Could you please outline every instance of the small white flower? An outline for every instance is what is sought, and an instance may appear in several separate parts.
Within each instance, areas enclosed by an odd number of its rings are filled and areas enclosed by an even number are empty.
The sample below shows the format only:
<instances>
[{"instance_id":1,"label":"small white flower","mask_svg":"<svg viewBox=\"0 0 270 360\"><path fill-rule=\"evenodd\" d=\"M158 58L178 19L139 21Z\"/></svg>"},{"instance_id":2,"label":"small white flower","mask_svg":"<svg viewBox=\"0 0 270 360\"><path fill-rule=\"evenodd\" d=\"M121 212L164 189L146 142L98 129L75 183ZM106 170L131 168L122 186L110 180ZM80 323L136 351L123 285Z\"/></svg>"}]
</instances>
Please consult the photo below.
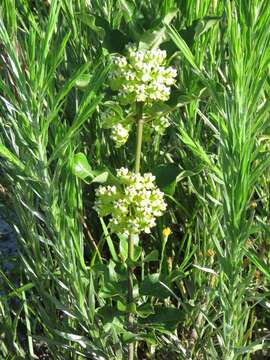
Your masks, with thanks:
<instances>
[{"instance_id":1,"label":"small white flower","mask_svg":"<svg viewBox=\"0 0 270 360\"><path fill-rule=\"evenodd\" d=\"M141 79L143 82L147 82L151 80L151 75L148 73L144 73L141 78Z\"/></svg>"}]
</instances>

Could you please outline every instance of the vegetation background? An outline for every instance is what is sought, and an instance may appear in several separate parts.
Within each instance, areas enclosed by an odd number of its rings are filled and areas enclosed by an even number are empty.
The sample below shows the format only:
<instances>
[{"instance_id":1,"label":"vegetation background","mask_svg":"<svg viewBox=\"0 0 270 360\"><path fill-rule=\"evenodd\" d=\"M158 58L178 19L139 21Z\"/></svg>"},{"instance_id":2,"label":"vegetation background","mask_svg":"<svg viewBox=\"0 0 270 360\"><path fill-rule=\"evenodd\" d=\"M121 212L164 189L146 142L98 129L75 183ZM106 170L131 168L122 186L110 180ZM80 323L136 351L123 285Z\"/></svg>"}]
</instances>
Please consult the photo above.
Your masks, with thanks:
<instances>
[{"instance_id":1,"label":"vegetation background","mask_svg":"<svg viewBox=\"0 0 270 360\"><path fill-rule=\"evenodd\" d=\"M270 4L269 0L103 0L84 1L80 0L2 0L0 6L0 114L1 202L6 221L14 224L20 256L8 260L14 263L12 270L0 269L0 359L125 359L129 342L136 342L137 359L269 359L269 220L270 198L269 154L270 142L269 112ZM138 251L135 288L137 292L136 324L133 333L126 328L126 245L122 240L109 234L105 219L99 219L93 208L95 188L105 174L123 166L132 169L134 162L134 137L124 149L115 149L108 132L101 127L102 114L113 95L106 85L111 64L110 53L123 53L125 45L130 42L165 49L172 65L177 68L178 78L170 99L162 108L169 111L171 124L164 137L154 137L143 143L142 171L155 173L159 187L166 193L168 210L152 234L142 237ZM163 227L171 227L172 234L164 239Z\"/></svg>"}]
</instances>

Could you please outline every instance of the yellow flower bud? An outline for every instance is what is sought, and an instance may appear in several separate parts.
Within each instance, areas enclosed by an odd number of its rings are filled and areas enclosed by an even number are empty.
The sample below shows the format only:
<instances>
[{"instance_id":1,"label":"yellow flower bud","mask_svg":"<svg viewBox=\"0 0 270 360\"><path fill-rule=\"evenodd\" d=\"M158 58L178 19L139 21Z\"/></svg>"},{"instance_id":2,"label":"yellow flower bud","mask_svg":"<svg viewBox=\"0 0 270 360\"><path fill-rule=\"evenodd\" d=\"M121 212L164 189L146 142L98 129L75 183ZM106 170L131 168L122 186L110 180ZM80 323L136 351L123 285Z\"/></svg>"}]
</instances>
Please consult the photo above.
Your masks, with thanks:
<instances>
[{"instance_id":1,"label":"yellow flower bud","mask_svg":"<svg viewBox=\"0 0 270 360\"><path fill-rule=\"evenodd\" d=\"M172 235L172 232L170 228L168 227L167 227L163 229L163 236L166 237L168 237L171 233Z\"/></svg>"}]
</instances>

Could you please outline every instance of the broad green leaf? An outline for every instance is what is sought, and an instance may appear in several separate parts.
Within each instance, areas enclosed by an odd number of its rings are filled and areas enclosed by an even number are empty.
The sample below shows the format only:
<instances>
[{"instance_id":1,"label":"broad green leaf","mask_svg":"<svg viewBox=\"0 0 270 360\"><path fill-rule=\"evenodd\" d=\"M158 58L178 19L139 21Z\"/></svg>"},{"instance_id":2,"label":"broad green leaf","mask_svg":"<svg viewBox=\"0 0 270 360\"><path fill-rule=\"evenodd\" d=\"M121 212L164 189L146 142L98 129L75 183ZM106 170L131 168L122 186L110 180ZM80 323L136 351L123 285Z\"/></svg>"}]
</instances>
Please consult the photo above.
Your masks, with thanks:
<instances>
[{"instance_id":1,"label":"broad green leaf","mask_svg":"<svg viewBox=\"0 0 270 360\"><path fill-rule=\"evenodd\" d=\"M198 89L191 94L186 94L179 90L173 90L171 93L171 95L169 101L166 103L173 109L178 108L184 106L193 102L199 100L204 90L204 88L200 87L202 88Z\"/></svg>"},{"instance_id":2,"label":"broad green leaf","mask_svg":"<svg viewBox=\"0 0 270 360\"><path fill-rule=\"evenodd\" d=\"M139 317L144 318L145 318L150 315L155 313L153 305L149 303L145 303L137 307L137 313Z\"/></svg>"},{"instance_id":3,"label":"broad green leaf","mask_svg":"<svg viewBox=\"0 0 270 360\"><path fill-rule=\"evenodd\" d=\"M109 174L109 172L103 169L97 170L92 170L92 169L86 157L83 153L78 153L76 154L75 154L71 162L71 170L73 174L83 180L84 180L89 177L91 181L89 182L94 183L104 183L108 180Z\"/></svg>"},{"instance_id":4,"label":"broad green leaf","mask_svg":"<svg viewBox=\"0 0 270 360\"><path fill-rule=\"evenodd\" d=\"M180 171L179 167L175 164L165 164L157 167L153 169L152 173L156 176L156 182L159 188L167 194L172 195L174 194L176 185L177 177L179 175Z\"/></svg>"},{"instance_id":5,"label":"broad green leaf","mask_svg":"<svg viewBox=\"0 0 270 360\"><path fill-rule=\"evenodd\" d=\"M144 261L145 262L158 261L159 259L159 254L158 250L154 249L156 250L151 251L148 255L145 256Z\"/></svg>"},{"instance_id":6,"label":"broad green leaf","mask_svg":"<svg viewBox=\"0 0 270 360\"><path fill-rule=\"evenodd\" d=\"M128 331L125 331L122 336L122 340L124 344L128 344L137 340L140 340L140 336L136 334L132 333Z\"/></svg>"},{"instance_id":7,"label":"broad green leaf","mask_svg":"<svg viewBox=\"0 0 270 360\"><path fill-rule=\"evenodd\" d=\"M91 182L92 183L106 183L108 179L110 174L109 173L107 170L102 169L100 170L94 170L92 173L94 177Z\"/></svg>"},{"instance_id":8,"label":"broad green leaf","mask_svg":"<svg viewBox=\"0 0 270 360\"><path fill-rule=\"evenodd\" d=\"M92 30L98 34L100 38L104 38L105 34L105 30L101 27L96 25L96 18L94 15L83 13L85 14L78 14L78 16L79 20L83 22L86 25Z\"/></svg>"},{"instance_id":9,"label":"broad green leaf","mask_svg":"<svg viewBox=\"0 0 270 360\"><path fill-rule=\"evenodd\" d=\"M93 172L89 163L86 157L83 153L78 153L76 154L75 154L72 160L71 166L72 168L72 173L76 176L83 180L88 177L94 178L93 177Z\"/></svg>"},{"instance_id":10,"label":"broad green leaf","mask_svg":"<svg viewBox=\"0 0 270 360\"><path fill-rule=\"evenodd\" d=\"M60 331L56 329L54 329L55 333L60 336L70 341L75 342L79 344L84 348L86 348L89 346L91 346L91 343L88 338L77 334Z\"/></svg>"},{"instance_id":11,"label":"broad green leaf","mask_svg":"<svg viewBox=\"0 0 270 360\"><path fill-rule=\"evenodd\" d=\"M166 29L165 25L168 25L178 13L178 10L171 10L165 17L162 22L162 25L155 29L151 29L145 32L142 36L140 40L139 47L139 49L153 49L158 48L161 43L165 42L168 38L168 34L166 33Z\"/></svg>"},{"instance_id":12,"label":"broad green leaf","mask_svg":"<svg viewBox=\"0 0 270 360\"><path fill-rule=\"evenodd\" d=\"M127 304L119 300L117 300L117 309L122 312L127 312Z\"/></svg>"},{"instance_id":13,"label":"broad green leaf","mask_svg":"<svg viewBox=\"0 0 270 360\"><path fill-rule=\"evenodd\" d=\"M128 258L128 242L127 238L123 236L119 236L120 240L119 245L119 249L121 256L124 261ZM139 246L135 244L134 245L134 256L132 260L132 261L136 262L139 258L141 256L142 248Z\"/></svg>"},{"instance_id":14,"label":"broad green leaf","mask_svg":"<svg viewBox=\"0 0 270 360\"><path fill-rule=\"evenodd\" d=\"M110 29L110 30L106 32L103 43L103 47L107 49L110 53L116 53L114 52L120 53L124 51L125 47L129 42L128 38L124 33L119 30L114 30Z\"/></svg>"},{"instance_id":15,"label":"broad green leaf","mask_svg":"<svg viewBox=\"0 0 270 360\"><path fill-rule=\"evenodd\" d=\"M141 283L139 293L140 291L140 295L144 295L151 296L162 299L164 299L170 296L172 294L165 287L160 284L160 276L159 272L154 274L148 275Z\"/></svg>"},{"instance_id":16,"label":"broad green leaf","mask_svg":"<svg viewBox=\"0 0 270 360\"><path fill-rule=\"evenodd\" d=\"M87 87L89 83L91 78L90 74L82 74L81 76L77 78L76 82L76 86L79 88L83 88Z\"/></svg>"},{"instance_id":17,"label":"broad green leaf","mask_svg":"<svg viewBox=\"0 0 270 360\"><path fill-rule=\"evenodd\" d=\"M180 321L183 321L184 317L184 315L183 310L175 308L167 308L163 306L155 306L154 309L155 314L152 314L145 318L141 318L137 321L141 324L143 324L153 328L165 331L171 331L175 330Z\"/></svg>"},{"instance_id":18,"label":"broad green leaf","mask_svg":"<svg viewBox=\"0 0 270 360\"><path fill-rule=\"evenodd\" d=\"M139 48L140 50L149 49L153 49L158 48L161 43L166 41L167 39L165 31L165 29L164 27L158 30L150 30L144 33L139 44Z\"/></svg>"},{"instance_id":19,"label":"broad green leaf","mask_svg":"<svg viewBox=\"0 0 270 360\"><path fill-rule=\"evenodd\" d=\"M122 319L120 318L123 317L123 312L120 311L115 307L109 305L105 305L97 310L97 314L102 317L105 323L112 323L115 317L117 317L118 319Z\"/></svg>"},{"instance_id":20,"label":"broad green leaf","mask_svg":"<svg viewBox=\"0 0 270 360\"><path fill-rule=\"evenodd\" d=\"M197 38L210 29L220 21L221 17L213 16L208 16L203 18L199 19L193 21L191 25L185 28L180 31L180 35L187 44L188 46L192 47Z\"/></svg>"},{"instance_id":21,"label":"broad green leaf","mask_svg":"<svg viewBox=\"0 0 270 360\"><path fill-rule=\"evenodd\" d=\"M90 82L84 93L74 120L72 124L61 141L57 145L48 162L49 165L54 159L58 157L60 152L64 152L70 142L76 135L84 124L90 118L92 114L95 110L102 98L102 95L98 95L97 93L101 86L102 86L110 68L110 62L104 67L102 64L101 59L97 64L94 75L91 78Z\"/></svg>"},{"instance_id":22,"label":"broad green leaf","mask_svg":"<svg viewBox=\"0 0 270 360\"><path fill-rule=\"evenodd\" d=\"M119 298L125 299L127 295L127 281L123 281L125 280L121 281L115 281L105 282L103 287L100 290L98 294L99 296L100 297L104 299L115 297L116 298L121 297Z\"/></svg>"}]
</instances>

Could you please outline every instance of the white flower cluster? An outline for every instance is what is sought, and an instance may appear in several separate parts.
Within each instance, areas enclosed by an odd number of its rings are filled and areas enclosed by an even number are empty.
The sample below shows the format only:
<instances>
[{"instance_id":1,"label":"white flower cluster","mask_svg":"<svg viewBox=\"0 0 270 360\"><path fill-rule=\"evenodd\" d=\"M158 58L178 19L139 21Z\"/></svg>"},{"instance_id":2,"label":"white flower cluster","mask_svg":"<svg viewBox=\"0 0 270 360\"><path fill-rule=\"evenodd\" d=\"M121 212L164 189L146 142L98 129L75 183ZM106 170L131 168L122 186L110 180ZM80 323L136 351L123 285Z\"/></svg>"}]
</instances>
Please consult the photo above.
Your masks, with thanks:
<instances>
[{"instance_id":1,"label":"white flower cluster","mask_svg":"<svg viewBox=\"0 0 270 360\"><path fill-rule=\"evenodd\" d=\"M115 143L116 148L120 148L122 146L127 142L132 125L131 121L127 118L124 118L123 115L118 113L112 109L106 109L101 115L101 126L106 129L111 129L111 136L110 136Z\"/></svg>"},{"instance_id":2,"label":"white flower cluster","mask_svg":"<svg viewBox=\"0 0 270 360\"><path fill-rule=\"evenodd\" d=\"M112 109L107 109L101 113L101 124L103 128L107 129L111 129L111 137L115 144L116 148L120 148L122 146L127 142L132 126L135 121L134 117L129 115L126 113L121 115ZM167 116L156 115L153 119L149 120L146 118L144 129L144 135L150 139L151 135L156 134L160 135L164 135L166 128L170 126L170 122Z\"/></svg>"},{"instance_id":3,"label":"white flower cluster","mask_svg":"<svg viewBox=\"0 0 270 360\"><path fill-rule=\"evenodd\" d=\"M122 123L118 123L118 124L113 125L111 129L111 137L112 139L115 143L116 148L118 148L124 145L127 141L129 136L130 126L128 125L124 126Z\"/></svg>"},{"instance_id":4,"label":"white flower cluster","mask_svg":"<svg viewBox=\"0 0 270 360\"><path fill-rule=\"evenodd\" d=\"M150 233L150 229L156 225L156 217L161 216L166 209L166 204L164 200L164 194L159 190L155 184L155 177L150 172L143 175L130 172L127 168L122 168L117 171L117 176L122 187L110 186L100 186L96 191L97 200L95 204L95 209L100 216L104 216L111 215L109 222L110 227L112 232L126 235L137 234L141 232Z\"/></svg>"},{"instance_id":5,"label":"white flower cluster","mask_svg":"<svg viewBox=\"0 0 270 360\"><path fill-rule=\"evenodd\" d=\"M162 116L154 120L152 127L154 131L158 134L161 135L163 135L166 129L166 128L170 126L170 123L167 117L166 116Z\"/></svg>"},{"instance_id":6,"label":"white flower cluster","mask_svg":"<svg viewBox=\"0 0 270 360\"><path fill-rule=\"evenodd\" d=\"M148 50L137 50L136 46L132 45L127 45L127 57L119 56L115 57L111 75L110 76L110 85L113 90L119 90L120 94L120 100L123 104L127 104L137 102L144 102L150 104L156 101L168 101L170 94L170 88L175 82L175 78L177 75L177 71L172 67L165 67L166 51L158 49Z\"/></svg>"}]
</instances>

